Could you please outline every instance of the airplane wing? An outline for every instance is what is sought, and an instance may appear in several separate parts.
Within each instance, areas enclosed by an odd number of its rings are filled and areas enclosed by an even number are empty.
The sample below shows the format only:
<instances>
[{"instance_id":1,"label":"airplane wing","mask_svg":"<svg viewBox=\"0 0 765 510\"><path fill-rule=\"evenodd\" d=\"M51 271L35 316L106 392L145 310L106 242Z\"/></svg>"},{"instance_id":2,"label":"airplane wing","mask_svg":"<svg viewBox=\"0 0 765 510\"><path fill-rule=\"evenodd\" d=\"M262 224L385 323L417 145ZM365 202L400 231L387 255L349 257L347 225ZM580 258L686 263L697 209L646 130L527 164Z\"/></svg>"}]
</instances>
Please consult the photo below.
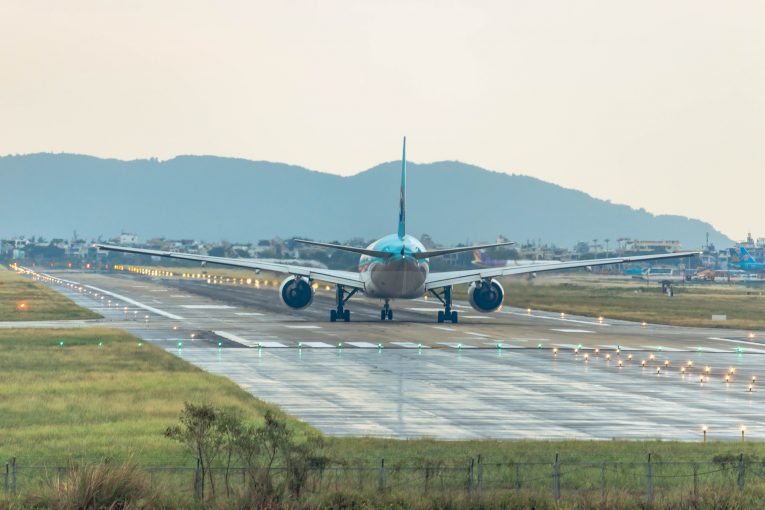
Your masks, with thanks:
<instances>
[{"instance_id":1,"label":"airplane wing","mask_svg":"<svg viewBox=\"0 0 765 510\"><path fill-rule=\"evenodd\" d=\"M97 248L101 250L139 254L214 264L226 266L268 271L305 277L313 280L317 280L363 290L364 286L359 272L342 271L268 262L262 262L255 259L219 257L214 256L196 255L158 250L143 249L118 246L95 244Z\"/></svg>"},{"instance_id":2,"label":"airplane wing","mask_svg":"<svg viewBox=\"0 0 765 510\"><path fill-rule=\"evenodd\" d=\"M681 252L666 254L608 258L572 261L553 264L533 264L518 266L491 268L480 268L458 271L430 273L426 280L426 289L435 289L451 285L476 282L487 278L534 273L545 271L551 271L624 263L686 257L701 254L695 252Z\"/></svg>"}]
</instances>

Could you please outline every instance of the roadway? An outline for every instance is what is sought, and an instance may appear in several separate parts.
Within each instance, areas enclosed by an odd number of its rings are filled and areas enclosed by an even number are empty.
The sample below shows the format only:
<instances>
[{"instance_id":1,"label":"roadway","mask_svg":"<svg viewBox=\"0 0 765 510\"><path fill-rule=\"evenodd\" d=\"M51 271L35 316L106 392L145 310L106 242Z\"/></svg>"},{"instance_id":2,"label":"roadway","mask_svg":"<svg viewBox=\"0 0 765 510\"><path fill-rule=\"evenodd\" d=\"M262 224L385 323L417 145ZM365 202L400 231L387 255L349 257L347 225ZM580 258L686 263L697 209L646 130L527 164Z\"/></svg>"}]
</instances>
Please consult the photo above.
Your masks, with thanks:
<instances>
[{"instance_id":1,"label":"roadway","mask_svg":"<svg viewBox=\"0 0 765 510\"><path fill-rule=\"evenodd\" d=\"M765 418L759 410L763 403L758 381L749 389L752 376L765 378L765 332L685 328L581 317L506 307L498 313L482 316L458 301L461 324L436 324L437 304L432 299L394 302L394 321L379 321L379 301L353 297L347 306L352 312L351 323L327 321L335 293L320 288L311 307L292 312L281 303L273 286L210 284L203 280L149 278L133 274L56 271L48 274L65 281L47 284L106 318L100 321L71 321L68 326L101 324L123 328L210 372L226 376L257 397L276 404L328 434L453 439L503 438L662 439L698 440L705 424L712 439L740 439L740 426L745 426L750 437L765 437ZM728 384L723 379L730 368L737 370ZM708 379L700 380L707 365L710 370Z\"/></svg>"}]
</instances>

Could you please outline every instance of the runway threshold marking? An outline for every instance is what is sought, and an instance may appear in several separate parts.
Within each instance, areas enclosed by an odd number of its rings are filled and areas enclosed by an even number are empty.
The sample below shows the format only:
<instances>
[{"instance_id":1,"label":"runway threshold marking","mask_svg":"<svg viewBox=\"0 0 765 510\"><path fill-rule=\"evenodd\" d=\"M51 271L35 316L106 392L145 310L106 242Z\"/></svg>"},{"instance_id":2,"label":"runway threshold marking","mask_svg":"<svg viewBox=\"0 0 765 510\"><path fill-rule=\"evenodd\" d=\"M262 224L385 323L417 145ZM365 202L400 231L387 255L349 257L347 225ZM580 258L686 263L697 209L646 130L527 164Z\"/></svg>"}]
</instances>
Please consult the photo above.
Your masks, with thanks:
<instances>
[{"instance_id":1,"label":"runway threshold marking","mask_svg":"<svg viewBox=\"0 0 765 510\"><path fill-rule=\"evenodd\" d=\"M122 301L164 317L175 320L185 320L183 317L155 308L122 295L96 287L89 285L83 285L86 287L106 295L117 298Z\"/></svg>"},{"instance_id":2,"label":"runway threshold marking","mask_svg":"<svg viewBox=\"0 0 765 510\"><path fill-rule=\"evenodd\" d=\"M213 333L216 335L231 341L242 344L248 346L255 346L256 342L238 336L232 333L218 330L214 330Z\"/></svg>"},{"instance_id":3,"label":"runway threshold marking","mask_svg":"<svg viewBox=\"0 0 765 510\"><path fill-rule=\"evenodd\" d=\"M302 346L305 346L313 348L331 348L335 346L322 342L302 342Z\"/></svg>"},{"instance_id":4,"label":"runway threshold marking","mask_svg":"<svg viewBox=\"0 0 765 510\"><path fill-rule=\"evenodd\" d=\"M258 347L277 348L285 348L288 346L279 342L271 341L264 341L262 342L257 342L258 346Z\"/></svg>"},{"instance_id":5,"label":"runway threshold marking","mask_svg":"<svg viewBox=\"0 0 765 510\"><path fill-rule=\"evenodd\" d=\"M460 343L450 342L438 342L438 345L442 345L456 349L465 348L477 348L474 346Z\"/></svg>"},{"instance_id":6,"label":"runway threshold marking","mask_svg":"<svg viewBox=\"0 0 765 510\"><path fill-rule=\"evenodd\" d=\"M405 348L416 348L414 349L421 348L427 349L431 347L424 345L420 344L416 344L412 342L391 342L392 345L396 345Z\"/></svg>"},{"instance_id":7,"label":"runway threshold marking","mask_svg":"<svg viewBox=\"0 0 765 510\"><path fill-rule=\"evenodd\" d=\"M368 342L345 342L344 345L349 345L360 348L377 348L378 346L379 345Z\"/></svg>"}]
</instances>

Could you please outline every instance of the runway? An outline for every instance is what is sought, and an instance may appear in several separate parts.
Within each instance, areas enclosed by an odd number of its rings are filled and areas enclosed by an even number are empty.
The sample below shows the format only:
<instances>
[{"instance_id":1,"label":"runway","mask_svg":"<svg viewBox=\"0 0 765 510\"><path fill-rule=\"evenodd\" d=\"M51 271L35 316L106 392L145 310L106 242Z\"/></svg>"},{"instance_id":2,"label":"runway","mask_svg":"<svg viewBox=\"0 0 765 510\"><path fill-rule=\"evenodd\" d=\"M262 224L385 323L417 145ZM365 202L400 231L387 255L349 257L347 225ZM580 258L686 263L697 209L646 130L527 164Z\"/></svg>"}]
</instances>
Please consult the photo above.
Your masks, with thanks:
<instances>
[{"instance_id":1,"label":"runway","mask_svg":"<svg viewBox=\"0 0 765 510\"><path fill-rule=\"evenodd\" d=\"M745 425L747 437L765 438L762 391L752 377L765 378L765 332L683 328L579 317L507 307L495 314L481 315L459 302L460 324L436 324L437 302L422 300L394 302L395 321L380 322L378 301L355 297L347 304L352 313L351 323L329 323L328 312L333 305L333 292L320 290L310 308L292 312L279 301L276 288L247 285L214 285L196 280L147 278L132 274L59 271L47 274L65 281L48 284L84 306L104 315L101 321L70 321L69 327L97 324L123 328L208 371L228 377L257 397L273 403L328 434L451 439L509 438L560 439L660 439L700 440L702 424L708 427L711 439L740 439L740 427ZM722 378L734 367L729 384Z\"/></svg>"}]
</instances>

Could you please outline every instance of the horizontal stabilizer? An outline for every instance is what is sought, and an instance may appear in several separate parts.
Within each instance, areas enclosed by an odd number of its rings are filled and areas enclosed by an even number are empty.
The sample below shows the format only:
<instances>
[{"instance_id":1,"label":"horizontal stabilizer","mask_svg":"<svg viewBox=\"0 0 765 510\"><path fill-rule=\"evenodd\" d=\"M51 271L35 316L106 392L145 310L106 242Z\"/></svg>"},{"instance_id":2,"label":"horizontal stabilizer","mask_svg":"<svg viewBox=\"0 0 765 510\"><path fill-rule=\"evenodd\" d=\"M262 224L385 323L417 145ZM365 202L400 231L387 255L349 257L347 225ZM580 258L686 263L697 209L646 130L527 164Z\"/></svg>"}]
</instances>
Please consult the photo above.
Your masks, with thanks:
<instances>
[{"instance_id":1,"label":"horizontal stabilizer","mask_svg":"<svg viewBox=\"0 0 765 510\"><path fill-rule=\"evenodd\" d=\"M381 258L388 258L392 256L392 253L349 246L326 243L324 243L313 241L294 239L295 242L311 245L355 253Z\"/></svg>"},{"instance_id":2,"label":"horizontal stabilizer","mask_svg":"<svg viewBox=\"0 0 765 510\"><path fill-rule=\"evenodd\" d=\"M494 244L463 247L436 250L414 253L413 256L417 259L423 259L428 258L469 251L485 249L510 245L516 244L513 242L503 242Z\"/></svg>"}]
</instances>

